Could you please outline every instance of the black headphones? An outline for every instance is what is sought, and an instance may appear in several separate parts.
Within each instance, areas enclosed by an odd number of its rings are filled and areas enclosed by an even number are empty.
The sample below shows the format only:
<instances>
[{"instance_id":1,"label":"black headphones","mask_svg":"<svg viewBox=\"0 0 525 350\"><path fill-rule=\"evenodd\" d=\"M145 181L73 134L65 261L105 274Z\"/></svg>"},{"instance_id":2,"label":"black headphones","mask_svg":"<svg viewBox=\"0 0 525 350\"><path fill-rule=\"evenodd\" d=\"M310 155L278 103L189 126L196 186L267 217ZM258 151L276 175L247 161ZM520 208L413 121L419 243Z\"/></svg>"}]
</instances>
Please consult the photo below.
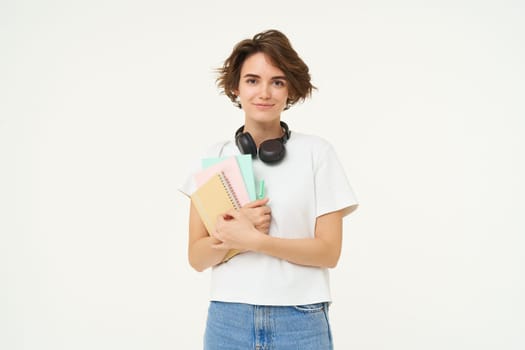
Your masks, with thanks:
<instances>
[{"instance_id":1,"label":"black headphones","mask_svg":"<svg viewBox=\"0 0 525 350\"><path fill-rule=\"evenodd\" d=\"M261 160L266 163L276 163L283 159L285 155L285 149L284 145L290 137L291 133L286 123L279 121L284 134L281 138L271 139L265 141L260 144L259 150L258 151L252 136L247 132L243 132L244 126L242 126L235 132L235 141L237 146L242 154L251 154L253 158L258 155Z\"/></svg>"}]
</instances>

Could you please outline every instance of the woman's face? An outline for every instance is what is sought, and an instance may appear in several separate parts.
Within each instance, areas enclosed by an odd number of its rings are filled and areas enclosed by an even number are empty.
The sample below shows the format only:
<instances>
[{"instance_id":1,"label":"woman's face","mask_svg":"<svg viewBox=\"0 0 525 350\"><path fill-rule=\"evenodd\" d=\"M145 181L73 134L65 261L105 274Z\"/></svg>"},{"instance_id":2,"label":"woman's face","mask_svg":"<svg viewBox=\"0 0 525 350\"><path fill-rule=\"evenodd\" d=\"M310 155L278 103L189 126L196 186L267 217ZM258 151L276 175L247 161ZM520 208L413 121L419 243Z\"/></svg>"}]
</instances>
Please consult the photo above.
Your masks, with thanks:
<instances>
[{"instance_id":1,"label":"woman's face","mask_svg":"<svg viewBox=\"0 0 525 350\"><path fill-rule=\"evenodd\" d=\"M245 112L247 119L262 123L273 122L280 119L280 115L286 106L288 95L288 83L284 73L278 68L273 65L268 57L263 53L256 53L246 59L243 64L240 76L239 87L235 94L239 97L242 108Z\"/></svg>"}]
</instances>

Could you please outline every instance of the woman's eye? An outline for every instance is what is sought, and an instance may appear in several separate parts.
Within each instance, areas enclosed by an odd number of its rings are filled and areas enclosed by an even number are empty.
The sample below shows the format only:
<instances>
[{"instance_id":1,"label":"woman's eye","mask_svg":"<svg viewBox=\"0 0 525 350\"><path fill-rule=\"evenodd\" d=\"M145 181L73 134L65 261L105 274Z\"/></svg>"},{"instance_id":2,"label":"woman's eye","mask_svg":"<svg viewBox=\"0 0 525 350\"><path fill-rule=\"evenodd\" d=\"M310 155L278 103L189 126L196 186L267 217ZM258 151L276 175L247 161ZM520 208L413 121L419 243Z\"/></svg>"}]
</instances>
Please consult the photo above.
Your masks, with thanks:
<instances>
[{"instance_id":1,"label":"woman's eye","mask_svg":"<svg viewBox=\"0 0 525 350\"><path fill-rule=\"evenodd\" d=\"M248 79L245 81L249 84L255 84L256 82L256 80L254 79Z\"/></svg>"},{"instance_id":2,"label":"woman's eye","mask_svg":"<svg viewBox=\"0 0 525 350\"><path fill-rule=\"evenodd\" d=\"M285 83L283 81L277 80L273 82L275 83L274 84L279 87L281 87L285 86Z\"/></svg>"}]
</instances>

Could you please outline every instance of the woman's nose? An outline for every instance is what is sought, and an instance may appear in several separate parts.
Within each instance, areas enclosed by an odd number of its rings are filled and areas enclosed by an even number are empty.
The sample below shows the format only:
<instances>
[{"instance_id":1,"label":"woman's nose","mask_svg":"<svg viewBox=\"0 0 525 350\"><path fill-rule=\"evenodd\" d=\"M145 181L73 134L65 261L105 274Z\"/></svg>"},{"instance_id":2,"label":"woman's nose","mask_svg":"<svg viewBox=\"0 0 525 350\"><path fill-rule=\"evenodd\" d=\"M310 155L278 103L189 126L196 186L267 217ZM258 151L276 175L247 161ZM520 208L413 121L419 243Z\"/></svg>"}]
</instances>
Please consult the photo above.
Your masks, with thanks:
<instances>
[{"instance_id":1,"label":"woman's nose","mask_svg":"<svg viewBox=\"0 0 525 350\"><path fill-rule=\"evenodd\" d=\"M261 84L260 98L265 99L267 99L271 97L271 86L268 84Z\"/></svg>"}]
</instances>

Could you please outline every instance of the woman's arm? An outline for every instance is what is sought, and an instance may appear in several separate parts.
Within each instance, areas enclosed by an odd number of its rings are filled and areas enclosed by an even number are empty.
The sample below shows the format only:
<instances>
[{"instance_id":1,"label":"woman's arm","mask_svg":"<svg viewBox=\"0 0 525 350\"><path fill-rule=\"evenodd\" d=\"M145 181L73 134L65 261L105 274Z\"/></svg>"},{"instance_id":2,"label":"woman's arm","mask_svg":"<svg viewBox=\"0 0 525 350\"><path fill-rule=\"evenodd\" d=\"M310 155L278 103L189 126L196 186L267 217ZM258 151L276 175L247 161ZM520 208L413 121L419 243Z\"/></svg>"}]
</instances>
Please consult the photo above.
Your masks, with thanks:
<instances>
[{"instance_id":1,"label":"woman's arm","mask_svg":"<svg viewBox=\"0 0 525 350\"><path fill-rule=\"evenodd\" d=\"M335 267L339 259L342 245L342 210L323 215L317 218L314 238L288 239L269 236L260 234L242 213L231 211L224 217L219 219L217 225L217 231L213 236L223 243L213 245L217 250L222 251L233 248L259 252L289 261L289 262L301 265L321 267ZM241 236L237 232L242 232Z\"/></svg>"},{"instance_id":2,"label":"woman's arm","mask_svg":"<svg viewBox=\"0 0 525 350\"><path fill-rule=\"evenodd\" d=\"M217 239L209 235L196 209L192 203L190 208L189 225L189 234L188 257L190 265L196 270L200 272L209 267L219 264L223 259L227 253L227 250L217 250L212 248L214 244L221 243Z\"/></svg>"}]
</instances>

